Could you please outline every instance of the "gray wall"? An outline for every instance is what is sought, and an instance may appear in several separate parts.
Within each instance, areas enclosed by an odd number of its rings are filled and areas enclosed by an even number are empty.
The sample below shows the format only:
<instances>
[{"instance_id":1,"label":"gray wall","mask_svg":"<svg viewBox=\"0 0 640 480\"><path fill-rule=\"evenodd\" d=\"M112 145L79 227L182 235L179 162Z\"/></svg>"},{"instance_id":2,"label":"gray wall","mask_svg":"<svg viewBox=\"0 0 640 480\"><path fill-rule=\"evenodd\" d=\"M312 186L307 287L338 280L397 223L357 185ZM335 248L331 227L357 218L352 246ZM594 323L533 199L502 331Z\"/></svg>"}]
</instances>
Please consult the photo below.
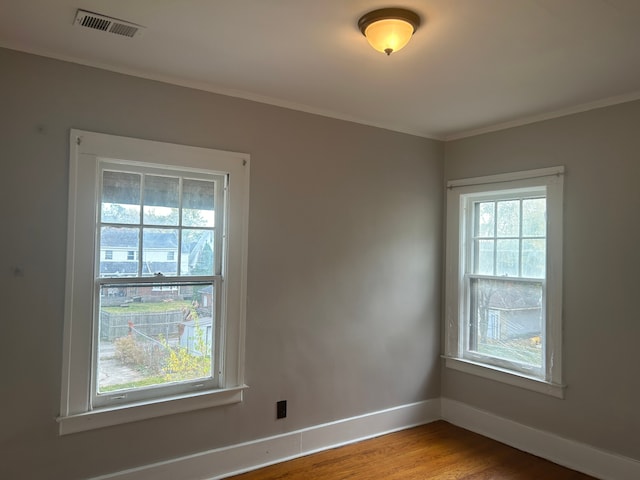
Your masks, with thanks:
<instances>
[{"instance_id":1,"label":"gray wall","mask_svg":"<svg viewBox=\"0 0 640 480\"><path fill-rule=\"evenodd\" d=\"M633 102L452 142L446 144L446 180L559 165L565 165L564 252L564 380L567 385L565 400L561 400L443 368L442 395L513 420L640 460L640 375L638 355L640 338L640 315L638 306L640 261L640 102Z\"/></svg>"},{"instance_id":2,"label":"gray wall","mask_svg":"<svg viewBox=\"0 0 640 480\"><path fill-rule=\"evenodd\" d=\"M440 330L443 144L425 139L6 50L0 50L0 198L2 225L0 240L0 290L2 297L2 426L0 430L0 478L75 479L109 472L440 396L439 338ZM243 403L59 437L55 420L59 410L64 294L68 174L68 135L71 128L249 153L251 162L246 380L250 387ZM288 419L275 421L275 401L289 400Z\"/></svg>"},{"instance_id":3,"label":"gray wall","mask_svg":"<svg viewBox=\"0 0 640 480\"><path fill-rule=\"evenodd\" d=\"M446 144L392 132L0 49L0 203L3 223L0 248L3 391L0 403L4 415L0 430L0 478L78 479L245 441L442 395L544 430L640 460L639 380L637 355L640 324L636 300L640 286L640 221L640 101L452 142ZM59 437L55 420L59 408L65 268L68 155L68 133L71 128L250 153L252 161L249 257L246 375L250 387L244 403ZM443 178L452 179L565 164L565 322L564 353L566 400L560 400L446 369L440 370L439 358L442 238ZM289 418L275 421L275 401L289 400Z\"/></svg>"}]
</instances>

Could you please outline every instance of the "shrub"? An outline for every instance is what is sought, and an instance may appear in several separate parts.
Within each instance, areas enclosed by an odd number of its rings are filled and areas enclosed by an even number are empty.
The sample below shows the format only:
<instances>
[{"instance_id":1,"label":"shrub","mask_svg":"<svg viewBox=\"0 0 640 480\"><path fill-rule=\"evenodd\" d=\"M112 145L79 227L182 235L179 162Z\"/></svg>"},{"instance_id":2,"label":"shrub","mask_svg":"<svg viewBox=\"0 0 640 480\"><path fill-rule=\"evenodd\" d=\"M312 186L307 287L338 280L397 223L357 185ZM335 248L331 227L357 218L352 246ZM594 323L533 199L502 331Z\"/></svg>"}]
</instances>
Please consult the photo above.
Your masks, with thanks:
<instances>
[{"instance_id":1,"label":"shrub","mask_svg":"<svg viewBox=\"0 0 640 480\"><path fill-rule=\"evenodd\" d=\"M116 354L116 358L124 364L133 367L138 367L145 364L146 356L144 349L130 334L126 336L120 337L114 341Z\"/></svg>"},{"instance_id":2,"label":"shrub","mask_svg":"<svg viewBox=\"0 0 640 480\"><path fill-rule=\"evenodd\" d=\"M188 316L195 321L195 341L193 346L195 351L201 352L201 355L193 354L185 347L170 348L166 365L164 370L167 381L178 381L206 377L210 375L211 365L211 361L210 352L207 351L207 345L202 328L198 324L198 313L193 309Z\"/></svg>"}]
</instances>

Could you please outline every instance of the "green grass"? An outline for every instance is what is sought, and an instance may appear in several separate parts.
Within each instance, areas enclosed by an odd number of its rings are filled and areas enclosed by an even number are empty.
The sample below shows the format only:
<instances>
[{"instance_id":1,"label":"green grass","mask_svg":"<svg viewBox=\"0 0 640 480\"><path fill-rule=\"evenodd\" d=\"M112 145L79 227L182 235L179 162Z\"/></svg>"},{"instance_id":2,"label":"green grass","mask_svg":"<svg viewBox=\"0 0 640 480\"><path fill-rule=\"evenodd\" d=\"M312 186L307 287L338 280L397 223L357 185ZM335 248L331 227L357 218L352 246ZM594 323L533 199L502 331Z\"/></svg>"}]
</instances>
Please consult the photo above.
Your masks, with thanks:
<instances>
[{"instance_id":1,"label":"green grass","mask_svg":"<svg viewBox=\"0 0 640 480\"><path fill-rule=\"evenodd\" d=\"M517 361L532 365L541 366L542 359L541 354L541 349L537 347L529 345L522 341L513 341L505 344L491 344L487 343L478 345L477 351L480 353L486 354L509 360Z\"/></svg>"},{"instance_id":2,"label":"green grass","mask_svg":"<svg viewBox=\"0 0 640 480\"><path fill-rule=\"evenodd\" d=\"M149 302L151 303L135 302L127 303L126 306L109 306L101 307L103 311L114 314L146 313L156 313L172 311L180 311L184 308L191 308L191 301L183 300L178 301L164 302Z\"/></svg>"},{"instance_id":3,"label":"green grass","mask_svg":"<svg viewBox=\"0 0 640 480\"><path fill-rule=\"evenodd\" d=\"M125 390L149 386L158 385L166 382L165 377L163 376L153 376L141 380L119 384L111 385L100 388L100 393L106 393L115 391L120 390Z\"/></svg>"},{"instance_id":4,"label":"green grass","mask_svg":"<svg viewBox=\"0 0 640 480\"><path fill-rule=\"evenodd\" d=\"M166 381L164 376L151 376L138 381L128 382L120 384L111 385L100 388L100 393L106 393L121 390L135 389L136 388L157 385L167 382Z\"/></svg>"}]
</instances>

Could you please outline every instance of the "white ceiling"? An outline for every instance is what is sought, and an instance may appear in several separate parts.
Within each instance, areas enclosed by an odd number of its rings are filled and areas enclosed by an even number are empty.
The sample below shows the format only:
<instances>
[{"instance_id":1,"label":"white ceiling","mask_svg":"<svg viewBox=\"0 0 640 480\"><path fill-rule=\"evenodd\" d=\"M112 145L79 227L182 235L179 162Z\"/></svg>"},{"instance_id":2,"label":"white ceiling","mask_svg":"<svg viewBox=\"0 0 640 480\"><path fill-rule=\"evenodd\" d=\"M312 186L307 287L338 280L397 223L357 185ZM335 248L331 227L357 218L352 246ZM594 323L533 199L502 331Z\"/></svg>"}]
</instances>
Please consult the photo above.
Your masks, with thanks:
<instances>
[{"instance_id":1,"label":"white ceiling","mask_svg":"<svg viewBox=\"0 0 640 480\"><path fill-rule=\"evenodd\" d=\"M450 139L596 107L640 98L640 0L161 0L0 0L0 46L67 60L159 80L433 138ZM371 49L356 26L359 17L370 10L390 6L410 7L421 16L423 23L405 49L388 57ZM129 38L72 26L78 7L146 26L141 37Z\"/></svg>"}]
</instances>

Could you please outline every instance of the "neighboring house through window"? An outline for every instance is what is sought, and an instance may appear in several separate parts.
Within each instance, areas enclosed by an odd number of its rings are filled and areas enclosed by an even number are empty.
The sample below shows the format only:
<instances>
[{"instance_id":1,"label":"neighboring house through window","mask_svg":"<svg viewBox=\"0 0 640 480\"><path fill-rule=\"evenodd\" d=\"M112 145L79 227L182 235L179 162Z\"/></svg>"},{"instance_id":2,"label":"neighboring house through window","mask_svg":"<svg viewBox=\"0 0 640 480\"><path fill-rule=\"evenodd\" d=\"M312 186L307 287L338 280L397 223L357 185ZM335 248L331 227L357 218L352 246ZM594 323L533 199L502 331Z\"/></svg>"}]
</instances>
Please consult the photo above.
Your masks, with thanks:
<instances>
[{"instance_id":1,"label":"neighboring house through window","mask_svg":"<svg viewBox=\"0 0 640 480\"><path fill-rule=\"evenodd\" d=\"M448 182L447 217L446 321L446 363L449 367L562 397L561 360L562 244L562 189L564 168L555 168Z\"/></svg>"},{"instance_id":2,"label":"neighboring house through window","mask_svg":"<svg viewBox=\"0 0 640 480\"><path fill-rule=\"evenodd\" d=\"M64 370L60 430L62 434L162 415L241 401L243 388L243 359L249 166L247 155L73 130L71 134L70 202Z\"/></svg>"}]
</instances>

